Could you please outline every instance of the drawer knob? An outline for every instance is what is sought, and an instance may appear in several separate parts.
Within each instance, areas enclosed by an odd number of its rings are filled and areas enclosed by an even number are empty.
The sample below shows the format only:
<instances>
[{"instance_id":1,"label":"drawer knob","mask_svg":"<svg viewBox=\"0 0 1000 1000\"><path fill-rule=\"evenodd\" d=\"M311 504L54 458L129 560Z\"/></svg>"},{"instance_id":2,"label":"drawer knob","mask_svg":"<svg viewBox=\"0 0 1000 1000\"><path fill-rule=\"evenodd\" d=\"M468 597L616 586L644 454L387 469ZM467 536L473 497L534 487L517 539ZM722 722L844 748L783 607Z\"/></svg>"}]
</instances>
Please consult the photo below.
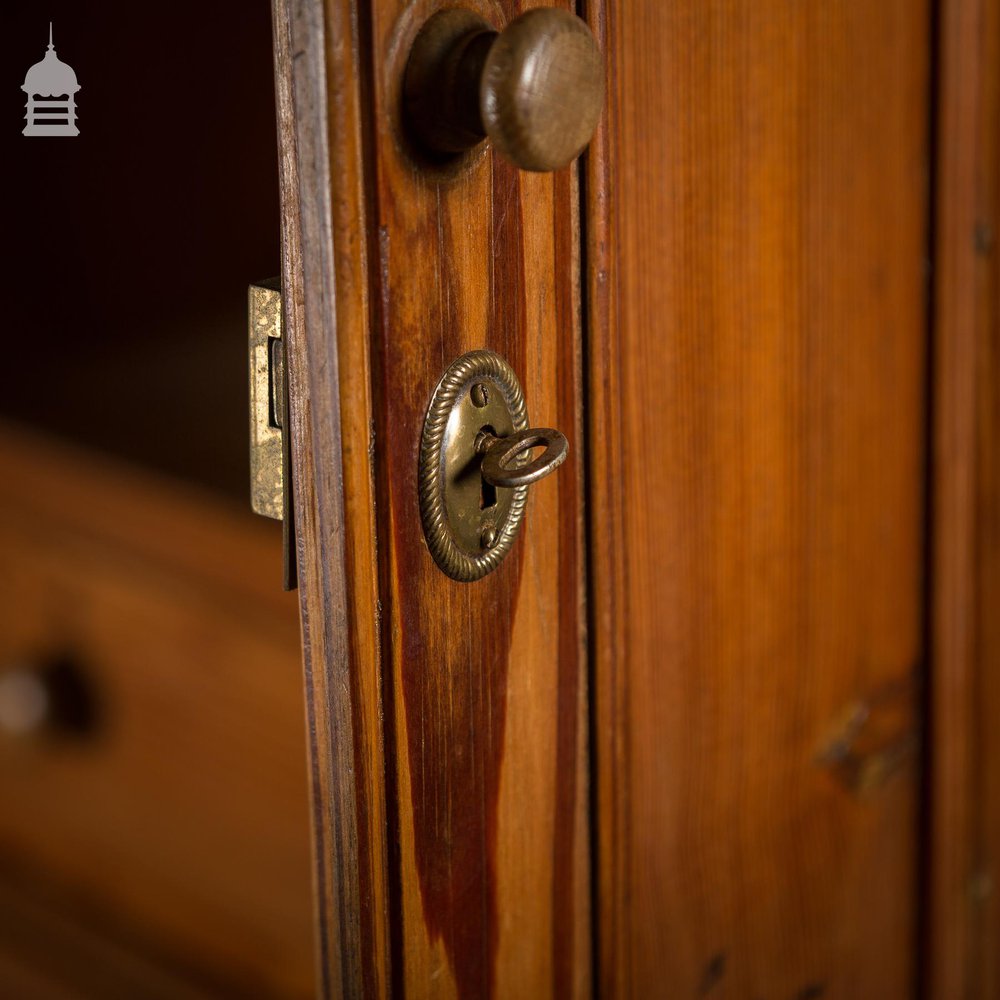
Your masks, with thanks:
<instances>
[{"instance_id":1,"label":"drawer knob","mask_svg":"<svg viewBox=\"0 0 1000 1000\"><path fill-rule=\"evenodd\" d=\"M536 8L520 16L499 33L475 12L453 8L434 15L422 28L413 45L404 77L403 96L407 124L418 144L435 153L455 154L471 148L488 136L501 153L520 168L534 172L562 169L578 155L591 140L601 114L605 88L603 60L592 35L583 20L559 8Z\"/></svg>"},{"instance_id":2,"label":"drawer knob","mask_svg":"<svg viewBox=\"0 0 1000 1000\"><path fill-rule=\"evenodd\" d=\"M41 731L49 720L51 710L50 695L43 676L39 671L17 664L0 671L0 732L10 736L23 736Z\"/></svg>"},{"instance_id":3,"label":"drawer knob","mask_svg":"<svg viewBox=\"0 0 1000 1000\"><path fill-rule=\"evenodd\" d=\"M17 660L0 667L0 736L27 737L46 735L81 738L91 736L97 731L100 720L100 705L89 677L69 656L45 657L39 662Z\"/></svg>"}]
</instances>

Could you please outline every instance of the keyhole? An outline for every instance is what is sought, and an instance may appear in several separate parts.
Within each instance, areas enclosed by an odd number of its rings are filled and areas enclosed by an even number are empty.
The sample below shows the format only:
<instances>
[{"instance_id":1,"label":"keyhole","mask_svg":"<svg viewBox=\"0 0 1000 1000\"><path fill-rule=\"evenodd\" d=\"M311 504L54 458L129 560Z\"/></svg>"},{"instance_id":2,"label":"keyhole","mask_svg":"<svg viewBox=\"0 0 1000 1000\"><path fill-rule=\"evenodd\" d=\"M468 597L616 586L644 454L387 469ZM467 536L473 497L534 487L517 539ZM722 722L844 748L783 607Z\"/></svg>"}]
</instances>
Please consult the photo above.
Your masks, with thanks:
<instances>
[{"instance_id":1,"label":"keyhole","mask_svg":"<svg viewBox=\"0 0 1000 1000\"><path fill-rule=\"evenodd\" d=\"M489 483L483 478L481 484L480 510L486 510L495 506L497 502L497 496L496 487Z\"/></svg>"},{"instance_id":2,"label":"keyhole","mask_svg":"<svg viewBox=\"0 0 1000 1000\"><path fill-rule=\"evenodd\" d=\"M497 502L497 488L492 484L481 478L480 510L487 510L493 508ZM496 431L491 425L485 425L479 432L477 439L487 434L496 438Z\"/></svg>"}]
</instances>

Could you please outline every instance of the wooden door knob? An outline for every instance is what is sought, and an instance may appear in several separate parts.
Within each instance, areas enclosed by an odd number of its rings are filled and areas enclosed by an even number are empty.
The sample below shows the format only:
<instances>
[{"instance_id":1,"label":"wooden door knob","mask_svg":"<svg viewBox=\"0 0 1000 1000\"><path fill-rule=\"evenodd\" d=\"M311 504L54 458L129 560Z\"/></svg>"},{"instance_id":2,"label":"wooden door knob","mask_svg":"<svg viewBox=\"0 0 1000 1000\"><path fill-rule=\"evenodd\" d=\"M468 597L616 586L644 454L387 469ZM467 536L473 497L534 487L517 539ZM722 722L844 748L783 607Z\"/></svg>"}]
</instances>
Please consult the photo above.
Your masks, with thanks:
<instances>
[{"instance_id":1,"label":"wooden door knob","mask_svg":"<svg viewBox=\"0 0 1000 1000\"><path fill-rule=\"evenodd\" d=\"M478 13L454 8L434 14L417 35L406 68L402 93L407 125L416 141L429 152L452 154L470 149L489 136L495 147L518 167L532 171L553 171L570 163L590 141L598 123L604 99L604 72L602 56L585 22L562 9L540 8L527 11L498 33Z\"/></svg>"}]
</instances>

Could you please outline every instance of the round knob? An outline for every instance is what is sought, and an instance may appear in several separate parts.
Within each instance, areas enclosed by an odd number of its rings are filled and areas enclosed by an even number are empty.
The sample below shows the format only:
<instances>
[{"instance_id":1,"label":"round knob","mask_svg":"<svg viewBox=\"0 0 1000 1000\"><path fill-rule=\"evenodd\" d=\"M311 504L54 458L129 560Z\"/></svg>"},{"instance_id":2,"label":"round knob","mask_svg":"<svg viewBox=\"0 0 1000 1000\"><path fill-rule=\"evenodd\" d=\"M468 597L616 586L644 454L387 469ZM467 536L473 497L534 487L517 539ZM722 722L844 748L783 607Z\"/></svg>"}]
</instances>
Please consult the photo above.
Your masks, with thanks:
<instances>
[{"instance_id":1,"label":"round knob","mask_svg":"<svg viewBox=\"0 0 1000 1000\"><path fill-rule=\"evenodd\" d=\"M418 142L430 152L459 153L489 137L503 155L524 170L547 171L561 168L573 160L589 142L598 123L604 99L604 72L601 54L585 22L562 9L537 8L523 14L498 33L476 13L455 8L437 13L425 24L415 40L406 69L402 94L408 125Z\"/></svg>"},{"instance_id":2,"label":"round knob","mask_svg":"<svg viewBox=\"0 0 1000 1000\"><path fill-rule=\"evenodd\" d=\"M88 736L96 730L100 713L96 694L87 675L68 656L47 657L40 662L16 661L0 667L0 734L13 737L45 734L78 737Z\"/></svg>"},{"instance_id":3,"label":"round knob","mask_svg":"<svg viewBox=\"0 0 1000 1000\"><path fill-rule=\"evenodd\" d=\"M48 688L41 672L16 663L0 672L0 732L13 736L21 736L40 731L48 721L51 711L51 700Z\"/></svg>"}]
</instances>

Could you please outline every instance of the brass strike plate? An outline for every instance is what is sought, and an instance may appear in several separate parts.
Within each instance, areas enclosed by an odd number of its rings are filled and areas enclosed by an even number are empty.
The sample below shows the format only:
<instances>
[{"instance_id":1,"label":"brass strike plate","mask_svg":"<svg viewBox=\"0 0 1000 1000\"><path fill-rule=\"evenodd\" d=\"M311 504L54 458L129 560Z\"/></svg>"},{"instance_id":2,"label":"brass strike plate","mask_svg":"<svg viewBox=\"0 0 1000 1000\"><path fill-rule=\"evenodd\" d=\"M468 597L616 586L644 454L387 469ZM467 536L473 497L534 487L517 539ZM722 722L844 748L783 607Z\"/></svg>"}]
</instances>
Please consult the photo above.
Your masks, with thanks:
<instances>
[{"instance_id":1,"label":"brass strike plate","mask_svg":"<svg viewBox=\"0 0 1000 1000\"><path fill-rule=\"evenodd\" d=\"M252 285L249 289L250 412L250 433L251 505L255 513L281 521L284 515L283 439L283 359L281 291L276 281Z\"/></svg>"},{"instance_id":2,"label":"brass strike plate","mask_svg":"<svg viewBox=\"0 0 1000 1000\"><path fill-rule=\"evenodd\" d=\"M480 349L461 356L447 369L436 387L426 415L421 442L419 465L420 510L429 550L440 568L451 578L465 582L476 581L496 568L512 546L524 515L528 485L507 488L491 486L481 474L482 454L480 446L486 435L501 439L527 429L528 421L523 393L514 371L502 356Z\"/></svg>"},{"instance_id":3,"label":"brass strike plate","mask_svg":"<svg viewBox=\"0 0 1000 1000\"><path fill-rule=\"evenodd\" d=\"M250 285L248 295L251 506L256 514L283 521L283 584L287 591L296 588L296 573L287 410L288 390L284 348L282 295L278 278Z\"/></svg>"}]
</instances>

